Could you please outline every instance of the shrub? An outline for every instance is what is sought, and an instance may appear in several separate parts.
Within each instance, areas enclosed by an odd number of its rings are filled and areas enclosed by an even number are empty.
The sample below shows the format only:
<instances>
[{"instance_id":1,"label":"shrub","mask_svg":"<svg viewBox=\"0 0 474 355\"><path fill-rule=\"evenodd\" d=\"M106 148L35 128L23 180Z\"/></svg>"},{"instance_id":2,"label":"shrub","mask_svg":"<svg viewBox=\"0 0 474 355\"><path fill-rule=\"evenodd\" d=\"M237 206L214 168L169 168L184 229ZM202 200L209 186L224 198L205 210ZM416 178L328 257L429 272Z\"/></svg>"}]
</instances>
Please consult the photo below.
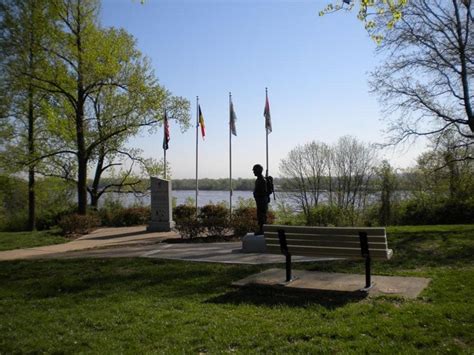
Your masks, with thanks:
<instances>
[{"instance_id":1,"label":"shrub","mask_svg":"<svg viewBox=\"0 0 474 355\"><path fill-rule=\"evenodd\" d=\"M342 209L336 206L330 205L321 204L310 209L309 214L307 218L307 225L314 226L338 226L342 224L343 214Z\"/></svg>"},{"instance_id":2,"label":"shrub","mask_svg":"<svg viewBox=\"0 0 474 355\"><path fill-rule=\"evenodd\" d=\"M28 218L27 211L21 210L15 213L8 213L4 218L0 218L1 226L2 231L7 231L14 232L23 231L27 230Z\"/></svg>"},{"instance_id":3,"label":"shrub","mask_svg":"<svg viewBox=\"0 0 474 355\"><path fill-rule=\"evenodd\" d=\"M398 219L398 223L402 225L417 225L440 224L452 224L471 223L474 219L474 200L458 201L449 200L439 201L416 199L412 199L401 203L400 211L397 211Z\"/></svg>"},{"instance_id":4,"label":"shrub","mask_svg":"<svg viewBox=\"0 0 474 355\"><path fill-rule=\"evenodd\" d=\"M109 211L109 215L107 217L109 225L117 227L124 226L142 225L148 223L150 219L151 213L150 208L144 207L127 207L129 208L124 208L113 211Z\"/></svg>"},{"instance_id":5,"label":"shrub","mask_svg":"<svg viewBox=\"0 0 474 355\"><path fill-rule=\"evenodd\" d=\"M98 216L93 214L89 215L70 214L62 217L58 224L63 234L68 235L83 234L87 234L93 230L100 225L100 220Z\"/></svg>"},{"instance_id":6,"label":"shrub","mask_svg":"<svg viewBox=\"0 0 474 355\"><path fill-rule=\"evenodd\" d=\"M196 209L194 206L186 205L177 205L173 210L173 218L176 223L180 222L182 220L191 218L196 216Z\"/></svg>"},{"instance_id":7,"label":"shrub","mask_svg":"<svg viewBox=\"0 0 474 355\"><path fill-rule=\"evenodd\" d=\"M207 231L208 235L213 236L223 235L227 231L229 227L229 218L228 220L229 210L225 206L221 205L216 205L211 204L203 206L200 210L199 215L199 220L201 221L202 225Z\"/></svg>"},{"instance_id":8,"label":"shrub","mask_svg":"<svg viewBox=\"0 0 474 355\"><path fill-rule=\"evenodd\" d=\"M60 220L67 215L73 214L77 207L70 205L72 206L66 206L61 209L53 208L39 211L39 213L36 222L36 228L39 230L46 230L58 225Z\"/></svg>"},{"instance_id":9,"label":"shrub","mask_svg":"<svg viewBox=\"0 0 474 355\"><path fill-rule=\"evenodd\" d=\"M240 207L235 209L232 215L231 226L234 230L234 234L238 236L242 236L249 232L253 232L258 229L258 225L256 207ZM273 211L269 210L267 214L267 223L270 224L274 223L275 217Z\"/></svg>"},{"instance_id":10,"label":"shrub","mask_svg":"<svg viewBox=\"0 0 474 355\"><path fill-rule=\"evenodd\" d=\"M198 236L204 232L204 228L201 223L196 217L196 209L194 206L184 205L180 205L173 209L173 218L176 224L175 228L179 231L182 238L193 238Z\"/></svg>"}]
</instances>

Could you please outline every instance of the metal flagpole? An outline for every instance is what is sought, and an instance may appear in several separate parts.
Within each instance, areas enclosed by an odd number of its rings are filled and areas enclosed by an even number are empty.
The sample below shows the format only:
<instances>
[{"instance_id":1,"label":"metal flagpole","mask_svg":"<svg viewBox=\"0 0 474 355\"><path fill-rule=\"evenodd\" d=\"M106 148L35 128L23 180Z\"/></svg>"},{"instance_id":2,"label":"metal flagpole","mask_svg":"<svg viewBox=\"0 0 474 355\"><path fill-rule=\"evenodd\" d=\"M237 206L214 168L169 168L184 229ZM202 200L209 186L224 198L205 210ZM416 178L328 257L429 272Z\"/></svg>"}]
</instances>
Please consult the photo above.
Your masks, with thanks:
<instances>
[{"instance_id":1,"label":"metal flagpole","mask_svg":"<svg viewBox=\"0 0 474 355\"><path fill-rule=\"evenodd\" d=\"M230 202L229 204L230 218L232 215L232 197L233 193L232 186L232 143L231 145L232 138L231 121L232 117L231 106L232 101L231 98L231 94L229 91L229 188L230 194L229 198Z\"/></svg>"},{"instance_id":2,"label":"metal flagpole","mask_svg":"<svg viewBox=\"0 0 474 355\"><path fill-rule=\"evenodd\" d=\"M268 177L269 171L269 161L268 144L268 138L269 134L267 124L267 119L265 116L265 121L266 139L266 177ZM268 90L269 89L265 88L266 92L266 103L268 99Z\"/></svg>"},{"instance_id":3,"label":"metal flagpole","mask_svg":"<svg viewBox=\"0 0 474 355\"><path fill-rule=\"evenodd\" d=\"M195 199L196 215L197 217L198 209L198 189L199 191L198 182L198 139L199 119L199 98L200 97L196 96L196 184Z\"/></svg>"},{"instance_id":4,"label":"metal flagpole","mask_svg":"<svg viewBox=\"0 0 474 355\"><path fill-rule=\"evenodd\" d=\"M167 169L166 160L166 149L162 149L164 150L164 177L165 181L167 178L167 174L166 169Z\"/></svg>"},{"instance_id":5,"label":"metal flagpole","mask_svg":"<svg viewBox=\"0 0 474 355\"><path fill-rule=\"evenodd\" d=\"M164 178L166 181L167 177L167 172L166 151L165 147L166 137L166 132L167 118L167 114L165 109L164 121L163 128L164 128L163 133L164 133L163 142L164 160Z\"/></svg>"}]
</instances>

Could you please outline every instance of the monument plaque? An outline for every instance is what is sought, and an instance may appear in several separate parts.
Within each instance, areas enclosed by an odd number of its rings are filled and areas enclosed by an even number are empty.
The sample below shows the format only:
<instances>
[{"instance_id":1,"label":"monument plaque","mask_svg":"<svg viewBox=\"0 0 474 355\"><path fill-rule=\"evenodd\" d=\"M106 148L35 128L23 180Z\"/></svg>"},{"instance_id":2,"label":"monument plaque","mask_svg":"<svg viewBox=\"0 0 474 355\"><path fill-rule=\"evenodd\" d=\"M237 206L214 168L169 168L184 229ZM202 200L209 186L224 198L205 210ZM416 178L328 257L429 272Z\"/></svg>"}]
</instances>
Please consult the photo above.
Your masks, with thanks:
<instances>
[{"instance_id":1,"label":"monument plaque","mask_svg":"<svg viewBox=\"0 0 474 355\"><path fill-rule=\"evenodd\" d=\"M171 181L155 177L151 177L151 219L147 229L148 231L157 232L155 231L163 232L170 231L174 227L174 223L172 219L172 210Z\"/></svg>"}]
</instances>

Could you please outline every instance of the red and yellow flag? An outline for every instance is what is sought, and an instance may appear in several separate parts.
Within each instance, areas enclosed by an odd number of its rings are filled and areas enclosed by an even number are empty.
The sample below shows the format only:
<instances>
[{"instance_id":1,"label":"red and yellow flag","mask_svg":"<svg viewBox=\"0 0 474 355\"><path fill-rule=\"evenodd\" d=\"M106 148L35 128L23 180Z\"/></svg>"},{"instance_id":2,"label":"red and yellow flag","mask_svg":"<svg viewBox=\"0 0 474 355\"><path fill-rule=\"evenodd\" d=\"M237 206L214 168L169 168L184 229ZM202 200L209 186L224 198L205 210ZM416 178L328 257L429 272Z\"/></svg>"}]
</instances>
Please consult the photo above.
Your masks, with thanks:
<instances>
[{"instance_id":1,"label":"red and yellow flag","mask_svg":"<svg viewBox=\"0 0 474 355\"><path fill-rule=\"evenodd\" d=\"M202 139L203 138L204 140L205 134L205 127L204 118L199 104L199 124L201 128Z\"/></svg>"}]
</instances>

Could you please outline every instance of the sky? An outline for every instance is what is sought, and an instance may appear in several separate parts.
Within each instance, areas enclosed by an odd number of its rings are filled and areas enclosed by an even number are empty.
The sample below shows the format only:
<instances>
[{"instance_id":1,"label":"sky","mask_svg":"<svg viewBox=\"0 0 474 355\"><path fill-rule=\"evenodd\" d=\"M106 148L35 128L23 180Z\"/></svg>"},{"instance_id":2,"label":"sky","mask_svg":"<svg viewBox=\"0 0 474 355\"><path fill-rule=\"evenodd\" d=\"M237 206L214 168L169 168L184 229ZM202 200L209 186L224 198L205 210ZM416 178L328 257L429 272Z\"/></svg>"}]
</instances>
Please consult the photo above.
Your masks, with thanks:
<instances>
[{"instance_id":1,"label":"sky","mask_svg":"<svg viewBox=\"0 0 474 355\"><path fill-rule=\"evenodd\" d=\"M253 178L252 167L257 162L265 167L265 134L264 120L265 88L268 88L273 130L269 137L269 174L278 177L280 161L296 146L313 140L332 144L345 135L350 135L365 143L383 143L387 123L383 119L377 97L369 92L368 73L383 61L375 55L376 44L369 36L354 12L340 12L320 17L317 13L327 5L327 0L148 0L143 4L138 0L102 0L101 25L125 29L136 38L138 47L149 59L161 84L175 95L187 98L191 103L191 128L184 132L171 121L171 138L167 158L174 178L195 178L195 148L196 95L205 118L206 132L205 140L199 139L199 178L224 178L229 176L229 92L231 92L237 119L237 137L232 138L232 178ZM164 133L160 130L152 136L145 132L129 141L131 147L142 149L146 158L163 158L162 142ZM424 145L418 144L400 149L381 152L379 157L388 159L393 166L403 168L414 165Z\"/></svg>"}]
</instances>

